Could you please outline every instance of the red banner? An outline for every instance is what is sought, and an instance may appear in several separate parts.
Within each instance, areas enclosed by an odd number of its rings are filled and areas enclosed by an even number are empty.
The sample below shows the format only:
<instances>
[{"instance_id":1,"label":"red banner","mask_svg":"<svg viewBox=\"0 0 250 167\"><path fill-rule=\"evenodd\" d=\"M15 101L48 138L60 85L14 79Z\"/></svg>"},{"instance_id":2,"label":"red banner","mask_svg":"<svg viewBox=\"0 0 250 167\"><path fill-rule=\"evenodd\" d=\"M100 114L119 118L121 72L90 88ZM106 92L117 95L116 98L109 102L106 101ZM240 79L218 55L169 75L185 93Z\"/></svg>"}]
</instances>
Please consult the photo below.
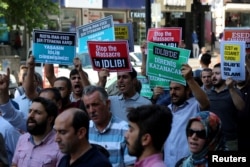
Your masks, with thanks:
<instances>
[{"instance_id":1,"label":"red banner","mask_svg":"<svg viewBox=\"0 0 250 167\"><path fill-rule=\"evenodd\" d=\"M132 67L130 61L129 50L127 41L88 41L88 47L93 69L97 71L99 71L103 68L109 69L110 72L128 71L132 71Z\"/></svg>"},{"instance_id":2,"label":"red banner","mask_svg":"<svg viewBox=\"0 0 250 167\"><path fill-rule=\"evenodd\" d=\"M246 53L250 53L250 29L234 28L227 28L229 29L224 29L223 40L228 41L245 41L246 43Z\"/></svg>"},{"instance_id":3,"label":"red banner","mask_svg":"<svg viewBox=\"0 0 250 167\"><path fill-rule=\"evenodd\" d=\"M167 27L165 28L151 28L148 30L147 41L153 42L156 43L164 44L165 45L174 47L178 47L182 37L182 28L180 27Z\"/></svg>"}]
</instances>

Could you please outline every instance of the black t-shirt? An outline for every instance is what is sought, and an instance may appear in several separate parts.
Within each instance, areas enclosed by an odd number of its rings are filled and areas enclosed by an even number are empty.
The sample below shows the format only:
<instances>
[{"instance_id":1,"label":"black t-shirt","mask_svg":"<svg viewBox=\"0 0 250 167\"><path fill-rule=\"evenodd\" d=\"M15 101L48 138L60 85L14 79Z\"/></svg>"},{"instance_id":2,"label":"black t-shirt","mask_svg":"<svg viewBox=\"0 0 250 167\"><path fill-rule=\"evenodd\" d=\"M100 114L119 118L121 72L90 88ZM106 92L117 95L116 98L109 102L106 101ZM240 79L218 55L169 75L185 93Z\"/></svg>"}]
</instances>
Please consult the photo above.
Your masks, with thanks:
<instances>
[{"instance_id":1,"label":"black t-shirt","mask_svg":"<svg viewBox=\"0 0 250 167\"><path fill-rule=\"evenodd\" d=\"M58 167L112 167L111 163L110 163L108 158L103 155L96 147L93 147L89 150L79 158L72 164L70 166L70 156L68 155L66 155L61 159L59 164Z\"/></svg>"}]
</instances>

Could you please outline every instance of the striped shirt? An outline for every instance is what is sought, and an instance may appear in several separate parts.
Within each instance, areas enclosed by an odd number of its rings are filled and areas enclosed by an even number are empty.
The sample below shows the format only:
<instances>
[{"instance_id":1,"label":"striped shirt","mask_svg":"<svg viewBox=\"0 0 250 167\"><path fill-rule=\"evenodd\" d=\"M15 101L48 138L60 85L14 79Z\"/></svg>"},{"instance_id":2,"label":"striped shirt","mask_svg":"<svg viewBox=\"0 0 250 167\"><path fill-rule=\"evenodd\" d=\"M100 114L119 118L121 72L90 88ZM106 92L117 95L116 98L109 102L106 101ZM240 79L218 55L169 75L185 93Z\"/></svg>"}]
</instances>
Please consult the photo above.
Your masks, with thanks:
<instances>
[{"instance_id":1,"label":"striped shirt","mask_svg":"<svg viewBox=\"0 0 250 167\"><path fill-rule=\"evenodd\" d=\"M110 121L106 128L101 132L97 130L92 120L90 121L89 134L89 139L90 143L98 144L106 148L110 155L109 159L113 167L121 167L126 166L132 164L134 164L136 157L132 157L128 155L128 151L126 146L124 134L128 130L128 126L127 122L124 121L118 118L119 117L112 116Z\"/></svg>"}]
</instances>

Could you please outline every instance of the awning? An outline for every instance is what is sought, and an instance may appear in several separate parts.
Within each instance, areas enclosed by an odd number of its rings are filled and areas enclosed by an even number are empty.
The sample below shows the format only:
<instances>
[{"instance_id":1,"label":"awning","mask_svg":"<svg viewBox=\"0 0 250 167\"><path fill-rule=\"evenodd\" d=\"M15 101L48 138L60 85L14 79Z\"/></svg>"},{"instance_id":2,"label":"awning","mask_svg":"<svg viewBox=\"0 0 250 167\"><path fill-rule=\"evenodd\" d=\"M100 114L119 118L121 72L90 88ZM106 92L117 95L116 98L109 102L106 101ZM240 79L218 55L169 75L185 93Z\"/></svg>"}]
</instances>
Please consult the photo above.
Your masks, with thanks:
<instances>
[{"instance_id":1,"label":"awning","mask_svg":"<svg viewBox=\"0 0 250 167\"><path fill-rule=\"evenodd\" d=\"M249 12L250 14L250 4L242 3L227 3L225 6L225 11L240 12Z\"/></svg>"}]
</instances>

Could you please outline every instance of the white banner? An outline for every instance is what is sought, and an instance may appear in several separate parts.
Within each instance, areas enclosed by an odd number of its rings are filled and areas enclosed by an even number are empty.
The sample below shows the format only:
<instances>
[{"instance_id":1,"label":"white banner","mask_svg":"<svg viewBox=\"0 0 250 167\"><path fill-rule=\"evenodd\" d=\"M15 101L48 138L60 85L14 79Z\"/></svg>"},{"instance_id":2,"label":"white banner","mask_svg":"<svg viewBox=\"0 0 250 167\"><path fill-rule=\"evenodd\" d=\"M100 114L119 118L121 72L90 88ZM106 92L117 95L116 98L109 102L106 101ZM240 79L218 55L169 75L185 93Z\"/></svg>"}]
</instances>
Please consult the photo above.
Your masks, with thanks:
<instances>
[{"instance_id":1,"label":"white banner","mask_svg":"<svg viewBox=\"0 0 250 167\"><path fill-rule=\"evenodd\" d=\"M89 8L102 9L103 7L103 0L65 0L65 7L80 8Z\"/></svg>"}]
</instances>

